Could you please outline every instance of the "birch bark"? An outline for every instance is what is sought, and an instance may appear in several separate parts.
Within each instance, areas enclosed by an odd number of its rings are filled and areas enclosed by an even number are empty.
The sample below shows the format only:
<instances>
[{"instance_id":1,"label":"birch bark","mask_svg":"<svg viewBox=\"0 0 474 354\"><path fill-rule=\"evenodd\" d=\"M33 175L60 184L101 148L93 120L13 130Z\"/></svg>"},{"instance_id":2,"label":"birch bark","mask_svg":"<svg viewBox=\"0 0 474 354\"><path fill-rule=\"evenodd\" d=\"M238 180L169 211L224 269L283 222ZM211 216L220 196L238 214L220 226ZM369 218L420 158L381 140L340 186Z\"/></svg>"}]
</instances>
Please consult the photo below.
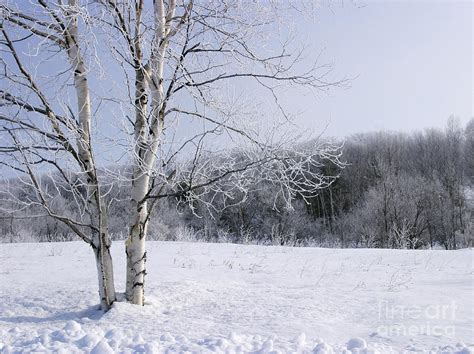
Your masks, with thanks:
<instances>
[{"instance_id":1,"label":"birch bark","mask_svg":"<svg viewBox=\"0 0 474 354\"><path fill-rule=\"evenodd\" d=\"M141 69L137 72L136 81L136 113L135 136L136 142L134 171L131 197L132 209L132 216L129 237L126 242L127 267L126 272L126 297L129 302L140 305L144 305L144 287L146 271L146 254L145 241L147 233L148 207L145 198L150 188L150 180L156 160L159 145L164 125L164 95L163 72L166 52L168 45L168 35L170 31L170 22L174 15L176 5L175 1L170 1L167 11L163 0L155 0L154 5L154 18L155 32L152 47L150 60L146 67L150 70ZM146 92L149 88L151 98L149 124L146 113L147 101Z\"/></svg>"},{"instance_id":2,"label":"birch bark","mask_svg":"<svg viewBox=\"0 0 474 354\"><path fill-rule=\"evenodd\" d=\"M91 128L91 106L89 88L87 78L87 70L80 51L78 31L78 21L76 12L78 8L77 0L68 0L69 9L67 14L68 20L67 32L65 32L68 57L74 71L74 85L76 93L78 107L79 129L77 133L77 138L78 154L87 183L87 200L91 205L91 223L98 226L98 231L91 238L97 266L101 307L104 311L108 310L116 298L113 273L113 266L110 251L111 241L108 232L106 213L106 209L101 197L98 178L93 157L90 132Z\"/></svg>"}]
</instances>

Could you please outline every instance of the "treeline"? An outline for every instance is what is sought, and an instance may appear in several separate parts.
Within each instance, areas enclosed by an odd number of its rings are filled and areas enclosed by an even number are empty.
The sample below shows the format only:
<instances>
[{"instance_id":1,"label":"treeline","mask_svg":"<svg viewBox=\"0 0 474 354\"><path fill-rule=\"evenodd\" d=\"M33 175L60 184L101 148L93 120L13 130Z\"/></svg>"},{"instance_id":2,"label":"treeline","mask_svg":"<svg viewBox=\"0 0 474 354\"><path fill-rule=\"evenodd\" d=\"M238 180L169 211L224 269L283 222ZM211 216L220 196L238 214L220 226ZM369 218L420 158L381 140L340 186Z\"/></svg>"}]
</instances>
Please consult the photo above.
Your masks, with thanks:
<instances>
[{"instance_id":1,"label":"treeline","mask_svg":"<svg viewBox=\"0 0 474 354\"><path fill-rule=\"evenodd\" d=\"M347 138L342 148L343 158L347 165L343 168L327 163L320 167L325 174L340 176L331 186L313 195L295 196L292 209L287 209L287 200L281 197L271 181L259 182L250 194L234 197L238 203L232 203L216 193L204 200L186 200L186 196L160 200L148 227L151 239L272 244L285 245L316 245L332 247L420 248L439 247L449 249L470 246L473 236L473 209L472 200L474 180L474 119L462 128L455 119L449 119L445 130L431 129L411 134L383 132L357 135ZM0 217L0 230L3 242L24 241L53 241L75 239L68 229L53 219L40 216L31 218L27 216L41 215L40 207L34 206L12 216L4 211ZM111 184L113 190L108 192L110 213L109 222L111 234L118 240L127 236L126 224L128 213L125 186ZM56 207L75 215L74 202L63 192L55 198ZM17 198L27 198L20 193L29 193L24 187L19 188Z\"/></svg>"},{"instance_id":2,"label":"treeline","mask_svg":"<svg viewBox=\"0 0 474 354\"><path fill-rule=\"evenodd\" d=\"M213 240L222 238L237 242L255 241L274 244L317 245L348 247L415 248L442 246L448 250L469 245L473 236L472 204L468 196L474 181L474 123L472 119L464 130L454 119L450 119L445 130L432 129L412 134L382 132L356 135L347 139L343 148L343 156L348 165L340 171L334 171L335 165L324 166L325 173L332 175L340 172L340 176L331 186L308 198L306 203L302 198L295 202L294 210L286 210L283 201L273 200L277 192L271 185L254 192L242 203L210 216L207 212L201 211L202 218L194 218L187 212L182 217L184 224L198 231L204 240ZM156 220L170 220L165 214Z\"/></svg>"},{"instance_id":3,"label":"treeline","mask_svg":"<svg viewBox=\"0 0 474 354\"><path fill-rule=\"evenodd\" d=\"M332 187L319 194L311 205L311 212L314 218L321 218L331 233L338 236L342 245L397 248L416 248L440 245L448 249L466 246L472 237L472 206L469 199L469 192L474 180L474 120L470 121L464 131L454 119L450 119L445 130L441 131L433 129L411 135L383 133L358 135L348 141L345 150L345 158L352 164L342 172L341 177Z\"/></svg>"}]
</instances>

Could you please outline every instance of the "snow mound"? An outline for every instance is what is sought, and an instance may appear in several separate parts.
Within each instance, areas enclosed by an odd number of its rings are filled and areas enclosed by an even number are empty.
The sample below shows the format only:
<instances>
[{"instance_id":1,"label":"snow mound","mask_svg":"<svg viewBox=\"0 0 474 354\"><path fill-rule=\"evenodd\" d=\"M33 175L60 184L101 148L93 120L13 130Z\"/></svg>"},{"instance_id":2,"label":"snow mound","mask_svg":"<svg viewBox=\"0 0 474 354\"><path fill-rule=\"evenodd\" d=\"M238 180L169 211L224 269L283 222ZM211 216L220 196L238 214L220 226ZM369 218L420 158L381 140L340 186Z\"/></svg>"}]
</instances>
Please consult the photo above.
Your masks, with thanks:
<instances>
[{"instance_id":1,"label":"snow mound","mask_svg":"<svg viewBox=\"0 0 474 354\"><path fill-rule=\"evenodd\" d=\"M105 340L102 340L92 349L91 354L114 354L114 351L110 346Z\"/></svg>"},{"instance_id":2,"label":"snow mound","mask_svg":"<svg viewBox=\"0 0 474 354\"><path fill-rule=\"evenodd\" d=\"M347 344L347 349L350 350L358 349L362 349L366 348L367 345L364 339L360 338L353 338L349 340Z\"/></svg>"}]
</instances>

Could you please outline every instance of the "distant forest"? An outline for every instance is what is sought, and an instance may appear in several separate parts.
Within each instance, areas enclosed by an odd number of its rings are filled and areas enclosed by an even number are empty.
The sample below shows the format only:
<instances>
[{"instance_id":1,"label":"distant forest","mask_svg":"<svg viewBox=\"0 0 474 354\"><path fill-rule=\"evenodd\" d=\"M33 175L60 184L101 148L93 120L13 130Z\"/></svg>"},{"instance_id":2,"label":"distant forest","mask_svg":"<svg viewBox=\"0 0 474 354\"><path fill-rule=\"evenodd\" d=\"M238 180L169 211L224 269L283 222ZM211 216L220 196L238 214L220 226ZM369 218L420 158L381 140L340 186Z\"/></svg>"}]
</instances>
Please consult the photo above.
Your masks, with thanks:
<instances>
[{"instance_id":1,"label":"distant forest","mask_svg":"<svg viewBox=\"0 0 474 354\"><path fill-rule=\"evenodd\" d=\"M270 181L257 182L251 192L235 197L232 202L216 192L204 203L186 195L161 200L149 222L149 239L162 240L250 243L299 246L403 248L413 249L439 247L450 249L471 246L473 241L474 157L474 118L464 128L452 117L444 129L428 129L422 132L408 133L381 132L358 134L347 138L341 145L343 167L322 161L320 168L325 174L338 177L331 186L313 195L296 195L291 210ZM33 206L10 214L7 209L0 211L1 242L46 241L67 241L76 239L70 230L56 220L42 215L41 208ZM125 199L127 185L112 182L108 196L110 232L114 239L125 239L127 234L126 223L128 219L129 201ZM55 207L67 211L71 215L77 214L70 194L56 189ZM32 192L23 184L12 178L7 182L15 198L27 200ZM55 177L45 176L42 183L57 187L50 179Z\"/></svg>"}]
</instances>

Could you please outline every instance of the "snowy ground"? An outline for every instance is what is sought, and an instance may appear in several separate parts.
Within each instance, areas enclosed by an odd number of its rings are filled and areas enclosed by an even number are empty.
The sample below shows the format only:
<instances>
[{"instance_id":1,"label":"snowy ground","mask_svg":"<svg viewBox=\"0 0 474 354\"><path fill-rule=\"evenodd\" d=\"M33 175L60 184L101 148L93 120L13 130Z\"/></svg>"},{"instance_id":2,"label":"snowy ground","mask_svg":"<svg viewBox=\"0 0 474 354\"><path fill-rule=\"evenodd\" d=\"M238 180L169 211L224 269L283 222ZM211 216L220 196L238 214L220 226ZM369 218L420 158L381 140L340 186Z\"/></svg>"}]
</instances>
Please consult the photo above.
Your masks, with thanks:
<instances>
[{"instance_id":1,"label":"snowy ground","mask_svg":"<svg viewBox=\"0 0 474 354\"><path fill-rule=\"evenodd\" d=\"M82 352L106 353L111 352L250 352L379 353L428 351L452 353L474 353L474 289L473 250L447 251L351 250L249 246L223 244L150 242L148 254L147 306L139 307L118 302L106 315L97 309L96 274L92 252L85 244L75 242L56 244L0 244L0 352ZM124 289L124 263L123 246L120 242L113 245L117 291Z\"/></svg>"}]
</instances>

